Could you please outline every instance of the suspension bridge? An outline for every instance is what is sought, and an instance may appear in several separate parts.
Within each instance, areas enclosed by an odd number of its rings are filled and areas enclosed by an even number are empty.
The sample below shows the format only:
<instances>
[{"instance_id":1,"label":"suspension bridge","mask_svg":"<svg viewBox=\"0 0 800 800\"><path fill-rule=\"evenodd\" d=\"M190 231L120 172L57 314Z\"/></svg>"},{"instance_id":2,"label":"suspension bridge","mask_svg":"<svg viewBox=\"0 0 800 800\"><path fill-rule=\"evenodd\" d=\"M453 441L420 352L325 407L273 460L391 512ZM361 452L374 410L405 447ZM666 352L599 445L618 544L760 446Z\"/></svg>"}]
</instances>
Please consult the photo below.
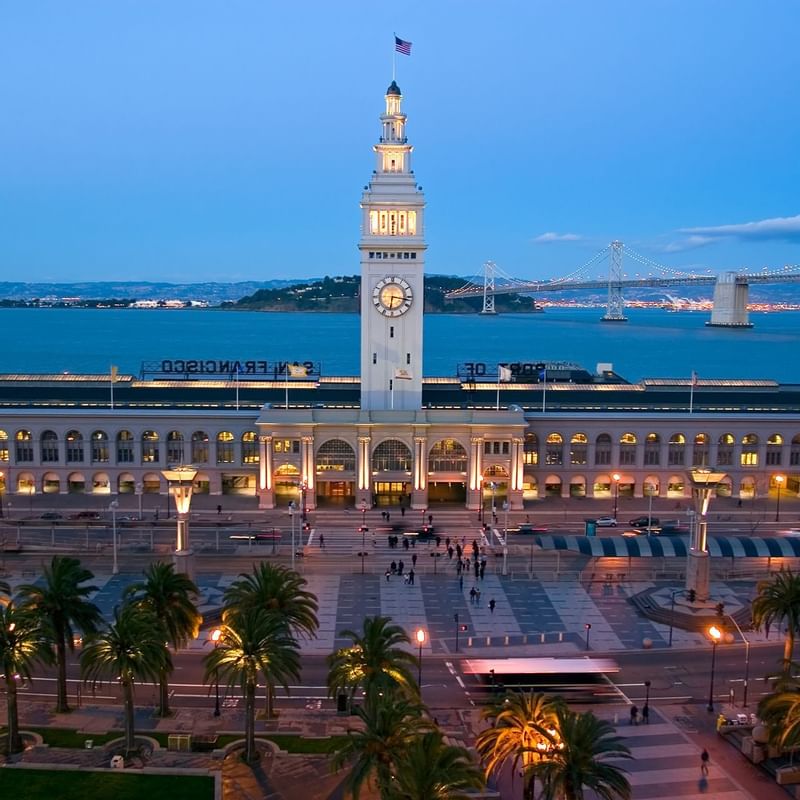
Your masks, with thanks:
<instances>
[{"instance_id":1,"label":"suspension bridge","mask_svg":"<svg viewBox=\"0 0 800 800\"><path fill-rule=\"evenodd\" d=\"M765 269L757 272L685 272L661 264L627 247L620 241L613 241L572 273L546 281L531 281L514 278L506 274L492 261L485 262L482 276L475 276L465 286L447 293L445 299L483 297L483 314L495 314L495 296L499 294L540 294L587 289L602 289L607 291L606 313L601 320L609 322L625 322L623 289L630 288L714 285L712 316L708 325L719 327L751 327L748 312L749 286L755 284L800 283L800 265L790 265L774 270ZM632 278L623 269L623 261L631 260L641 269L647 270L647 274L636 273ZM607 265L607 275L596 274Z\"/></svg>"}]
</instances>

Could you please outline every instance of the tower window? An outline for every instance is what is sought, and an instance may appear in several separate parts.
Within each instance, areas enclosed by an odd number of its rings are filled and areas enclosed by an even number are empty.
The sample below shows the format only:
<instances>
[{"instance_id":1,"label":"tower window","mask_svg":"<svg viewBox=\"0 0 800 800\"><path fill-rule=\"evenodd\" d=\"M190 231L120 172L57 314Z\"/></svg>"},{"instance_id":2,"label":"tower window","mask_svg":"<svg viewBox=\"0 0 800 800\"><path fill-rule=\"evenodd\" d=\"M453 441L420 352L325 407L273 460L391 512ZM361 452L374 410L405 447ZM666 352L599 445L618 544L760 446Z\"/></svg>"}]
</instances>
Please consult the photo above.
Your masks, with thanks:
<instances>
[{"instance_id":1,"label":"tower window","mask_svg":"<svg viewBox=\"0 0 800 800\"><path fill-rule=\"evenodd\" d=\"M409 353L406 354L407 364L410 365L411 363L411 354Z\"/></svg>"},{"instance_id":2,"label":"tower window","mask_svg":"<svg viewBox=\"0 0 800 800\"><path fill-rule=\"evenodd\" d=\"M394 336L394 326L390 326L390 338L393 338Z\"/></svg>"},{"instance_id":3,"label":"tower window","mask_svg":"<svg viewBox=\"0 0 800 800\"><path fill-rule=\"evenodd\" d=\"M377 363L377 354L375 353L373 353L372 358L372 363L375 364Z\"/></svg>"},{"instance_id":4,"label":"tower window","mask_svg":"<svg viewBox=\"0 0 800 800\"><path fill-rule=\"evenodd\" d=\"M411 260L416 259L416 255L418 255L414 252L412 252L411 255Z\"/></svg>"}]
</instances>

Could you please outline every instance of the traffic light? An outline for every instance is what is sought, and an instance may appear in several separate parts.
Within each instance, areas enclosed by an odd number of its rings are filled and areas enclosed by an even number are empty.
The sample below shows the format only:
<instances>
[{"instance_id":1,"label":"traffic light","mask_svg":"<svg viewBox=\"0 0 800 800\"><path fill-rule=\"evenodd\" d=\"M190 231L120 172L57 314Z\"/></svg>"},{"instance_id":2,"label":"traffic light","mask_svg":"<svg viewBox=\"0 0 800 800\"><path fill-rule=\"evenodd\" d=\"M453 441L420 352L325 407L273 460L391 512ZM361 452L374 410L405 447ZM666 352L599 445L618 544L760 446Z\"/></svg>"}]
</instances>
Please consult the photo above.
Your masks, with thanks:
<instances>
[{"instance_id":1,"label":"traffic light","mask_svg":"<svg viewBox=\"0 0 800 800\"><path fill-rule=\"evenodd\" d=\"M716 609L717 615L721 618L725 617L724 616L725 605L724 602L720 602L716 605Z\"/></svg>"},{"instance_id":2,"label":"traffic light","mask_svg":"<svg viewBox=\"0 0 800 800\"><path fill-rule=\"evenodd\" d=\"M696 590L694 589L689 589L687 593L687 595L689 602L694 603L696 600Z\"/></svg>"}]
</instances>

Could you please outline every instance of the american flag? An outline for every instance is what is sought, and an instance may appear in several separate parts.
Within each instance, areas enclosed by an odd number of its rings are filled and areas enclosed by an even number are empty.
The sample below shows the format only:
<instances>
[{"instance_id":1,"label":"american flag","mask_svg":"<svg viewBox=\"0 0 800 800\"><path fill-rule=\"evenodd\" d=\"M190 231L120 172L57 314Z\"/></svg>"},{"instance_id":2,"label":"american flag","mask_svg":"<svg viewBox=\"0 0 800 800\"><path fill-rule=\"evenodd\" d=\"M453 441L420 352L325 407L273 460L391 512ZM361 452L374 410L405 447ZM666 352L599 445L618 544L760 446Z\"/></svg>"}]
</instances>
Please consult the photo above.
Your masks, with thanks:
<instances>
[{"instance_id":1,"label":"american flag","mask_svg":"<svg viewBox=\"0 0 800 800\"><path fill-rule=\"evenodd\" d=\"M411 55L411 51L412 43L408 41L403 40L396 36L395 37L395 50L400 53L409 56Z\"/></svg>"}]
</instances>

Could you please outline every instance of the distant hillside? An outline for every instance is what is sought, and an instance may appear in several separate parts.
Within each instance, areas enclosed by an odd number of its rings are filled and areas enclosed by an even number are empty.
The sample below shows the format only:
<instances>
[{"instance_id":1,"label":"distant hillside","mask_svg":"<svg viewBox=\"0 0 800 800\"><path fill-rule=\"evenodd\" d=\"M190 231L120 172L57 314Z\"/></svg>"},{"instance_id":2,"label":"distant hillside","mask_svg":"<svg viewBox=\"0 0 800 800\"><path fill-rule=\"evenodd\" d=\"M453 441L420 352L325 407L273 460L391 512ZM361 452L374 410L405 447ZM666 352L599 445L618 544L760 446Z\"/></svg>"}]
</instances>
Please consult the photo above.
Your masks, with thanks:
<instances>
[{"instance_id":1,"label":"distant hillside","mask_svg":"<svg viewBox=\"0 0 800 800\"><path fill-rule=\"evenodd\" d=\"M322 279L280 288L262 289L233 303L223 303L224 307L239 310L251 310L275 312L288 311L321 311L347 313L358 313L359 307L360 276L343 276L339 277L326 277ZM466 279L456 276L425 276L425 313L474 313L482 309L482 298L472 298L450 301L444 299L445 292L464 286ZM535 310L531 299L514 294L496 296L496 308L498 312L530 312Z\"/></svg>"}]
</instances>

